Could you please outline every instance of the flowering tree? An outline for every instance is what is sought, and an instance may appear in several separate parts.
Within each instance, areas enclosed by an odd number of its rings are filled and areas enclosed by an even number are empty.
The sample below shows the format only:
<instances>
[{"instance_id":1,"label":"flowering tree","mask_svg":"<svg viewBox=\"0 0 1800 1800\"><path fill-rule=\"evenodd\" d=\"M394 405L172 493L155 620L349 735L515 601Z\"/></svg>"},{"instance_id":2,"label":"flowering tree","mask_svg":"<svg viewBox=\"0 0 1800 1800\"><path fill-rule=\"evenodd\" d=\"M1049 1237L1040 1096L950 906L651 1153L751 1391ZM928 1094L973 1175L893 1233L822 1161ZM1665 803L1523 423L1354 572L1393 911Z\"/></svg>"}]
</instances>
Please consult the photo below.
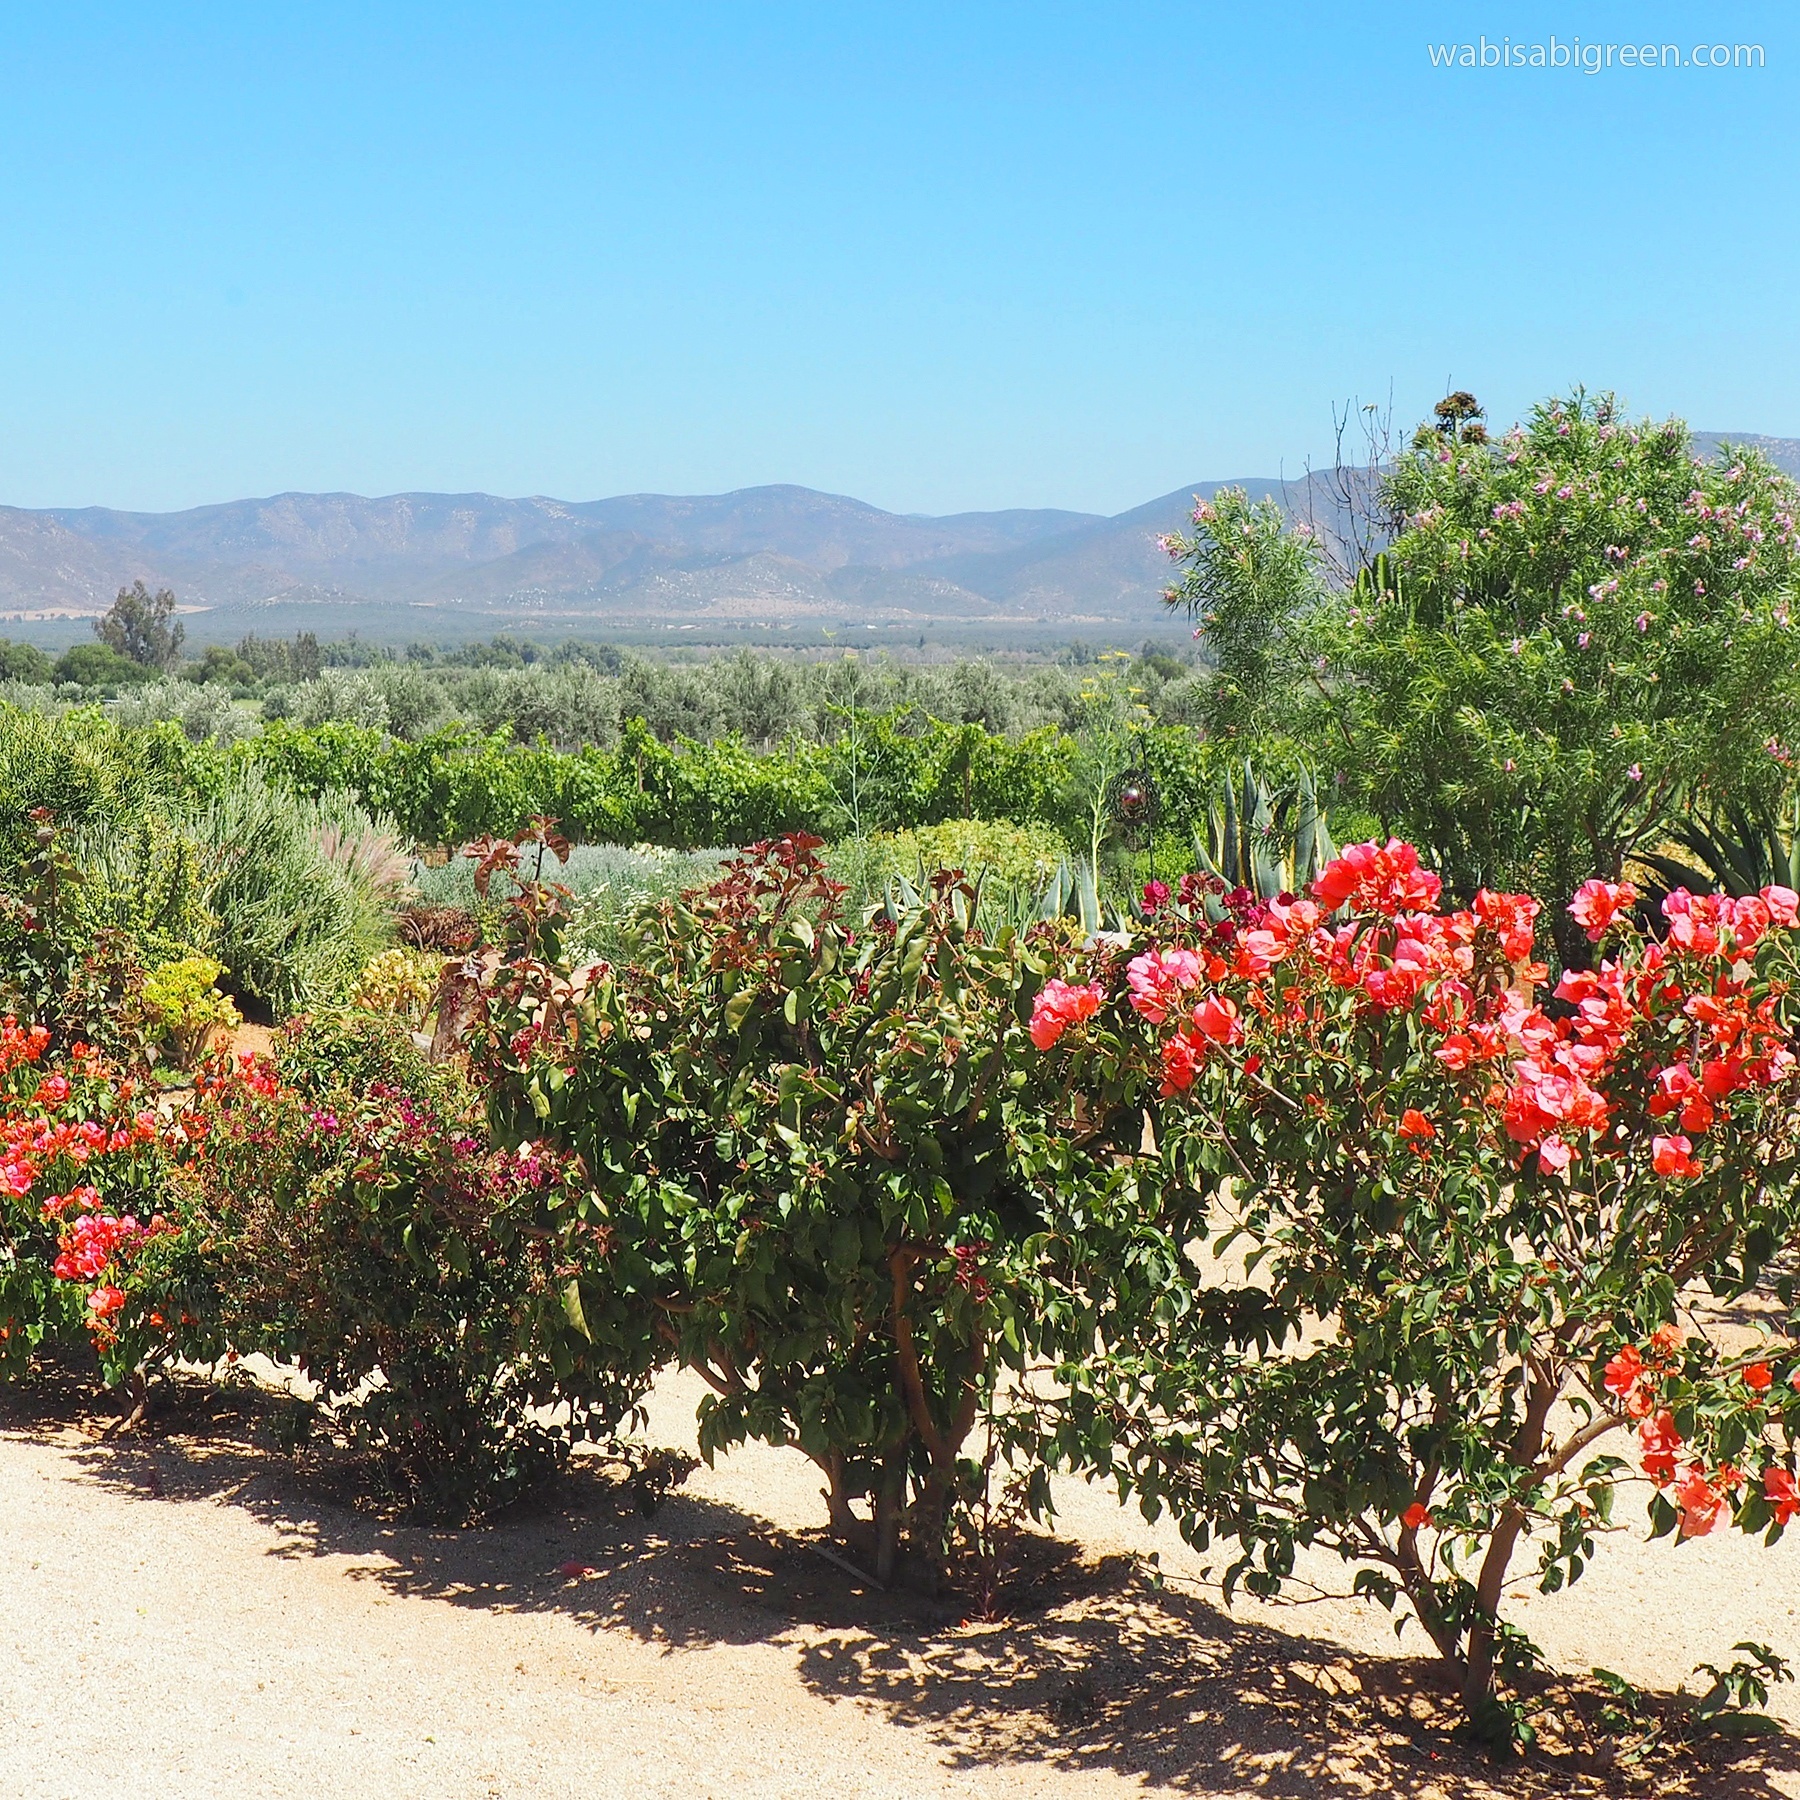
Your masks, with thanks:
<instances>
[{"instance_id":1,"label":"flowering tree","mask_svg":"<svg viewBox=\"0 0 1800 1800\"><path fill-rule=\"evenodd\" d=\"M1794 484L1750 449L1699 462L1685 425L1621 419L1610 400L1578 395L1538 407L1524 424L1496 438L1424 427L1387 476L1386 499L1403 523L1381 559L1350 588L1328 593L1301 540L1277 555L1267 515L1223 494L1198 515L1194 535L1169 540L1183 571L1168 600L1196 614L1228 671L1243 663L1259 729L1297 732L1338 763L1345 794L1426 848L1462 899L1483 885L1521 885L1564 902L1585 878L1622 879L1628 859L1694 799L1754 798L1778 786L1800 692L1800 626L1792 611L1800 547ZM1579 960L1582 936L1555 920L1560 952Z\"/></svg>"},{"instance_id":2,"label":"flowering tree","mask_svg":"<svg viewBox=\"0 0 1800 1800\"><path fill-rule=\"evenodd\" d=\"M1252 502L1242 488L1227 487L1194 506L1192 533L1170 533L1159 540L1163 550L1182 567L1179 577L1163 594L1164 604L1190 611L1214 661L1216 673L1203 710L1207 729L1218 735L1256 734L1291 709L1296 685L1305 680L1306 646L1298 631L1323 596L1323 560L1311 532L1287 529L1280 507L1268 497Z\"/></svg>"},{"instance_id":3,"label":"flowering tree","mask_svg":"<svg viewBox=\"0 0 1800 1800\"><path fill-rule=\"evenodd\" d=\"M1302 1546L1323 1545L1357 1567L1355 1587L1391 1606L1404 1598L1458 1678L1471 1718L1490 1731L1521 1722L1496 1691L1496 1672L1536 1654L1502 1615L1516 1554L1529 1542L1537 1584L1551 1592L1582 1574L1624 1484L1648 1481L1654 1529L1695 1536L1725 1521L1776 1537L1798 1507L1793 1444L1800 1418L1800 1345L1783 1336L1742 1354L1729 1350L1707 1305L1745 1292L1800 1230L1793 983L1800 969L1795 893L1669 897L1661 942L1637 934L1629 886L1587 881L1569 909L1581 930L1611 953L1540 996L1537 900L1484 889L1452 912L1408 845L1359 845L1326 867L1308 896L1226 908L1193 879L1154 916L1155 941L1078 1008L1046 992L1032 1031L1070 1080L1125 1092L1130 1069L1156 1112L1160 1159L1190 1176L1197 1210L1172 1228L1204 1235L1268 1304L1252 1331L1221 1334L1216 1303L1171 1306L1114 1356L1067 1372L1078 1448L1204 1546L1217 1534L1241 1546L1226 1582L1269 1595L1284 1586ZM1202 1270L1189 1258L1185 1281L1203 1299ZM1638 1450L1637 1468L1609 1447L1615 1438Z\"/></svg>"}]
</instances>

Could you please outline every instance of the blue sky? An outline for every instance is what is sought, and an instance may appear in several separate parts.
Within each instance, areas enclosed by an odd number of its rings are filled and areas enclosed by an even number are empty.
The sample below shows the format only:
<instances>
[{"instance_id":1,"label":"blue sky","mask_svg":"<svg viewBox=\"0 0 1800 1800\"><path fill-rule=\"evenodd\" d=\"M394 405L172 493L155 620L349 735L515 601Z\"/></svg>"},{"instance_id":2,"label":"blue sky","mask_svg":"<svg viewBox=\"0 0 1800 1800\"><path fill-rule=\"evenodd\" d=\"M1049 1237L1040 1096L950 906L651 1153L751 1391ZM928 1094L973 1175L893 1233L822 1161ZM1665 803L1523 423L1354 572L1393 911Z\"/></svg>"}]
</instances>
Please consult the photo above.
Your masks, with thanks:
<instances>
[{"instance_id":1,"label":"blue sky","mask_svg":"<svg viewBox=\"0 0 1800 1800\"><path fill-rule=\"evenodd\" d=\"M1800 122L1800 15L1790 6L1542 6L956 5L183 5L5 7L0 86L0 503L168 508L284 489L468 489L581 497L797 481L909 511L1040 504L1115 511L1195 479L1291 471L1329 451L1332 402L1387 397L1411 420L1455 381L1504 416L1577 381L1704 426L1800 436L1800 258L1791 219ZM1434 71L1426 43L1489 40L1760 42L1765 68Z\"/></svg>"}]
</instances>

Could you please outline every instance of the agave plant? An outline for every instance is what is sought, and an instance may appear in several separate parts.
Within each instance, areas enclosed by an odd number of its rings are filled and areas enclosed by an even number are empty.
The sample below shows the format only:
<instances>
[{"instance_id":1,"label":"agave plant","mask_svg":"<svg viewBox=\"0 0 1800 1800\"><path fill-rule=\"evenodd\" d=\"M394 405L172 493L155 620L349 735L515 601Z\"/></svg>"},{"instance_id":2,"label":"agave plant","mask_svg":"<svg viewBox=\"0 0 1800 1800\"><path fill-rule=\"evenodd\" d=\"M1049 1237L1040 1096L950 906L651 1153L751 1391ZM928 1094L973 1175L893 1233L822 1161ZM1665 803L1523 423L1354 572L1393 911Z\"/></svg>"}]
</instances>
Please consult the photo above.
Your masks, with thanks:
<instances>
[{"instance_id":1,"label":"agave plant","mask_svg":"<svg viewBox=\"0 0 1800 1800\"><path fill-rule=\"evenodd\" d=\"M997 876L989 869L972 870L964 877L973 900L958 899L957 904L967 906L969 920L992 936L1008 928L1019 932L1036 923L1064 918L1077 925L1086 937L1128 929L1128 911L1102 884L1087 857L1060 858L1041 888ZM888 878L881 903L888 917L896 921L915 912L923 902L923 875L918 883L897 872Z\"/></svg>"},{"instance_id":2,"label":"agave plant","mask_svg":"<svg viewBox=\"0 0 1800 1800\"><path fill-rule=\"evenodd\" d=\"M1197 867L1234 887L1247 889L1262 898L1303 891L1336 852L1311 772L1302 767L1292 785L1272 788L1246 759L1240 779L1227 775L1209 803L1204 833L1196 829L1194 845Z\"/></svg>"},{"instance_id":3,"label":"agave plant","mask_svg":"<svg viewBox=\"0 0 1800 1800\"><path fill-rule=\"evenodd\" d=\"M1716 889L1738 896L1756 893L1769 884L1800 890L1800 792L1785 797L1778 805L1766 808L1739 804L1725 805L1710 817L1689 817L1672 826L1667 837L1685 856L1660 851L1639 852L1635 860L1645 875L1648 902L1658 908L1663 895L1680 886L1696 891Z\"/></svg>"}]
</instances>

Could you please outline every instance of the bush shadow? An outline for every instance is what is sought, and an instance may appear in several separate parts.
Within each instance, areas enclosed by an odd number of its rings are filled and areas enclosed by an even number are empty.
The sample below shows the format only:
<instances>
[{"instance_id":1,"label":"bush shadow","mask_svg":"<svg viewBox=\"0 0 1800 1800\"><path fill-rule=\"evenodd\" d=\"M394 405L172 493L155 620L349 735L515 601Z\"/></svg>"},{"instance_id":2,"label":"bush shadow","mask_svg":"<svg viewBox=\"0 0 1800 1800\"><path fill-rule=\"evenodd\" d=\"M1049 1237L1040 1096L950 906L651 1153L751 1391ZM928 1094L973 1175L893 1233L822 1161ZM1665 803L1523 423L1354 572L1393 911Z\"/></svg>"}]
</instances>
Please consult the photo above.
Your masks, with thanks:
<instances>
[{"instance_id":1,"label":"bush shadow","mask_svg":"<svg viewBox=\"0 0 1800 1800\"><path fill-rule=\"evenodd\" d=\"M1387 1795L1443 1800L1505 1795L1508 1800L1562 1800L1579 1795L1705 1796L1707 1800L1773 1800L1794 1790L1780 1778L1800 1772L1800 1742L1785 1734L1664 1755L1638 1768L1619 1760L1617 1743L1596 1729L1603 1696L1589 1683L1548 1678L1526 1693L1541 1734L1539 1748L1527 1757L1496 1757L1466 1738L1454 1695L1431 1660L1361 1656L1334 1643L1234 1617L1199 1595L1156 1586L1133 1573L1107 1592L1047 1617L905 1646L875 1632L802 1647L801 1675L818 1692L928 1733L952 1766L1048 1765L1071 1772L1110 1772L1195 1795L1252 1795L1288 1800Z\"/></svg>"},{"instance_id":2,"label":"bush shadow","mask_svg":"<svg viewBox=\"0 0 1800 1800\"><path fill-rule=\"evenodd\" d=\"M1800 1743L1789 1735L1711 1746L1627 1768L1596 1724L1602 1697L1588 1683L1543 1679L1528 1692L1542 1741L1530 1758L1493 1760L1462 1737L1454 1698L1428 1660L1355 1654L1328 1640L1231 1615L1197 1592L1151 1584L1127 1558L1084 1560L1077 1548L1037 1538L1025 1544L994 1625L966 1621L967 1601L882 1592L817 1544L741 1509L676 1490L646 1519L626 1479L584 1456L562 1482L484 1524L457 1531L407 1523L352 1503L348 1470L323 1458L272 1451L268 1433L279 1399L254 1389L183 1382L139 1434L103 1437L111 1415L81 1378L57 1377L0 1395L0 1431L63 1447L92 1482L138 1500L229 1503L270 1527L275 1557L346 1557L346 1575L394 1594L493 1612L558 1612L597 1632L625 1631L666 1651L776 1641L792 1646L802 1683L827 1702L859 1706L897 1727L924 1733L948 1767L1120 1775L1179 1793L1318 1800L1393 1794L1411 1800L1545 1800L1611 1795L1777 1800L1800 1774Z\"/></svg>"},{"instance_id":3,"label":"bush shadow","mask_svg":"<svg viewBox=\"0 0 1800 1800\"><path fill-rule=\"evenodd\" d=\"M418 1523L370 1504L365 1469L343 1456L309 1448L290 1454L277 1447L282 1398L257 1387L183 1381L166 1388L142 1429L111 1435L120 1418L112 1396L98 1395L80 1371L51 1370L26 1388L0 1391L0 1431L62 1447L89 1480L106 1489L145 1501L210 1501L239 1507L276 1533L275 1557L339 1556L353 1559L347 1574L398 1596L435 1599L482 1611L558 1611L597 1631L623 1630L668 1649L766 1641L800 1623L837 1629L873 1624L902 1635L945 1623L946 1610L928 1600L860 1583L808 1541L745 1510L675 1489L647 1517L622 1466L582 1453L557 1482L472 1526L456 1529Z\"/></svg>"}]
</instances>

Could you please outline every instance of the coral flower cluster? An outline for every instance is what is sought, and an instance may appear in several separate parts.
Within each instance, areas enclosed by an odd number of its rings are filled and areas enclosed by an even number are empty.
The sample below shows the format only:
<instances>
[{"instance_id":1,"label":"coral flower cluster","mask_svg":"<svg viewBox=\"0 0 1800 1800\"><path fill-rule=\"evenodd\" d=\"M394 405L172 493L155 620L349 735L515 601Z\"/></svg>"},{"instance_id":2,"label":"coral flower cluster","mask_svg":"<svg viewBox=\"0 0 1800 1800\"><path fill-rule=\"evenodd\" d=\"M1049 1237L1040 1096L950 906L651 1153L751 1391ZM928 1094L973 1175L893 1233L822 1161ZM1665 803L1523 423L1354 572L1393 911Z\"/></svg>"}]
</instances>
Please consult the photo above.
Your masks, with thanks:
<instances>
[{"instance_id":1,"label":"coral flower cluster","mask_svg":"<svg viewBox=\"0 0 1800 1800\"><path fill-rule=\"evenodd\" d=\"M1322 870L1308 897L1249 901L1192 945L1165 941L1133 957L1125 969L1125 999L1136 1015L1169 1033L1159 1043L1164 1097L1190 1090L1212 1050L1244 1042L1247 1017L1258 1016L1265 1034L1317 1026L1334 991L1376 1014L1416 1013L1444 1070L1474 1083L1462 1097L1466 1108L1498 1124L1517 1154L1547 1176L1564 1176L1580 1158L1645 1152L1657 1177L1690 1182L1705 1171L1700 1139L1728 1116L1734 1095L1786 1081L1797 1069L1771 994L1752 999L1742 962L1770 932L1793 929L1800 898L1782 886L1741 898L1676 891L1665 899L1666 937L1638 945L1633 954L1561 977L1554 1012L1534 999L1546 968L1533 959L1540 903L1532 896L1481 890L1466 909L1439 912L1440 884L1406 843L1354 845ZM1038 997L1029 1029L1041 1051L1100 1012L1106 988L1050 980ZM1614 931L1642 897L1629 883L1584 883L1569 909L1594 942ZM1624 1128L1614 1078L1630 1087L1640 1073L1636 1056L1647 1036L1676 1040L1682 1053L1652 1068L1647 1133ZM1421 1108L1401 1136L1418 1143L1437 1130Z\"/></svg>"},{"instance_id":2,"label":"coral flower cluster","mask_svg":"<svg viewBox=\"0 0 1800 1800\"><path fill-rule=\"evenodd\" d=\"M37 1229L54 1233L56 1247L50 1270L56 1279L82 1288L83 1318L102 1345L115 1337L133 1261L146 1243L172 1229L160 1211L143 1220L125 1199L153 1189L155 1169L173 1134L140 1099L136 1084L84 1044L73 1045L63 1067L45 1068L51 1042L47 1029L0 1019L0 1204L11 1214L6 1231L15 1241ZM12 1346L24 1321L6 1316L0 1319L0 1345Z\"/></svg>"},{"instance_id":3,"label":"coral flower cluster","mask_svg":"<svg viewBox=\"0 0 1800 1800\"><path fill-rule=\"evenodd\" d=\"M1755 1477L1723 1458L1711 1469L1698 1455L1682 1455L1687 1446L1663 1391L1678 1371L1684 1346L1679 1328L1664 1324L1643 1347L1629 1343L1605 1363L1602 1387L1636 1424L1644 1473L1669 1496L1678 1513L1681 1537L1707 1535L1738 1502L1743 1491L1755 1481L1774 1524L1784 1527L1800 1510L1800 1490L1791 1467L1771 1458ZM1754 1415L1766 1410L1775 1378L1769 1364L1759 1360L1740 1365L1729 1377L1745 1410ZM1800 1369L1797 1365L1786 1385L1800 1389Z\"/></svg>"}]
</instances>

